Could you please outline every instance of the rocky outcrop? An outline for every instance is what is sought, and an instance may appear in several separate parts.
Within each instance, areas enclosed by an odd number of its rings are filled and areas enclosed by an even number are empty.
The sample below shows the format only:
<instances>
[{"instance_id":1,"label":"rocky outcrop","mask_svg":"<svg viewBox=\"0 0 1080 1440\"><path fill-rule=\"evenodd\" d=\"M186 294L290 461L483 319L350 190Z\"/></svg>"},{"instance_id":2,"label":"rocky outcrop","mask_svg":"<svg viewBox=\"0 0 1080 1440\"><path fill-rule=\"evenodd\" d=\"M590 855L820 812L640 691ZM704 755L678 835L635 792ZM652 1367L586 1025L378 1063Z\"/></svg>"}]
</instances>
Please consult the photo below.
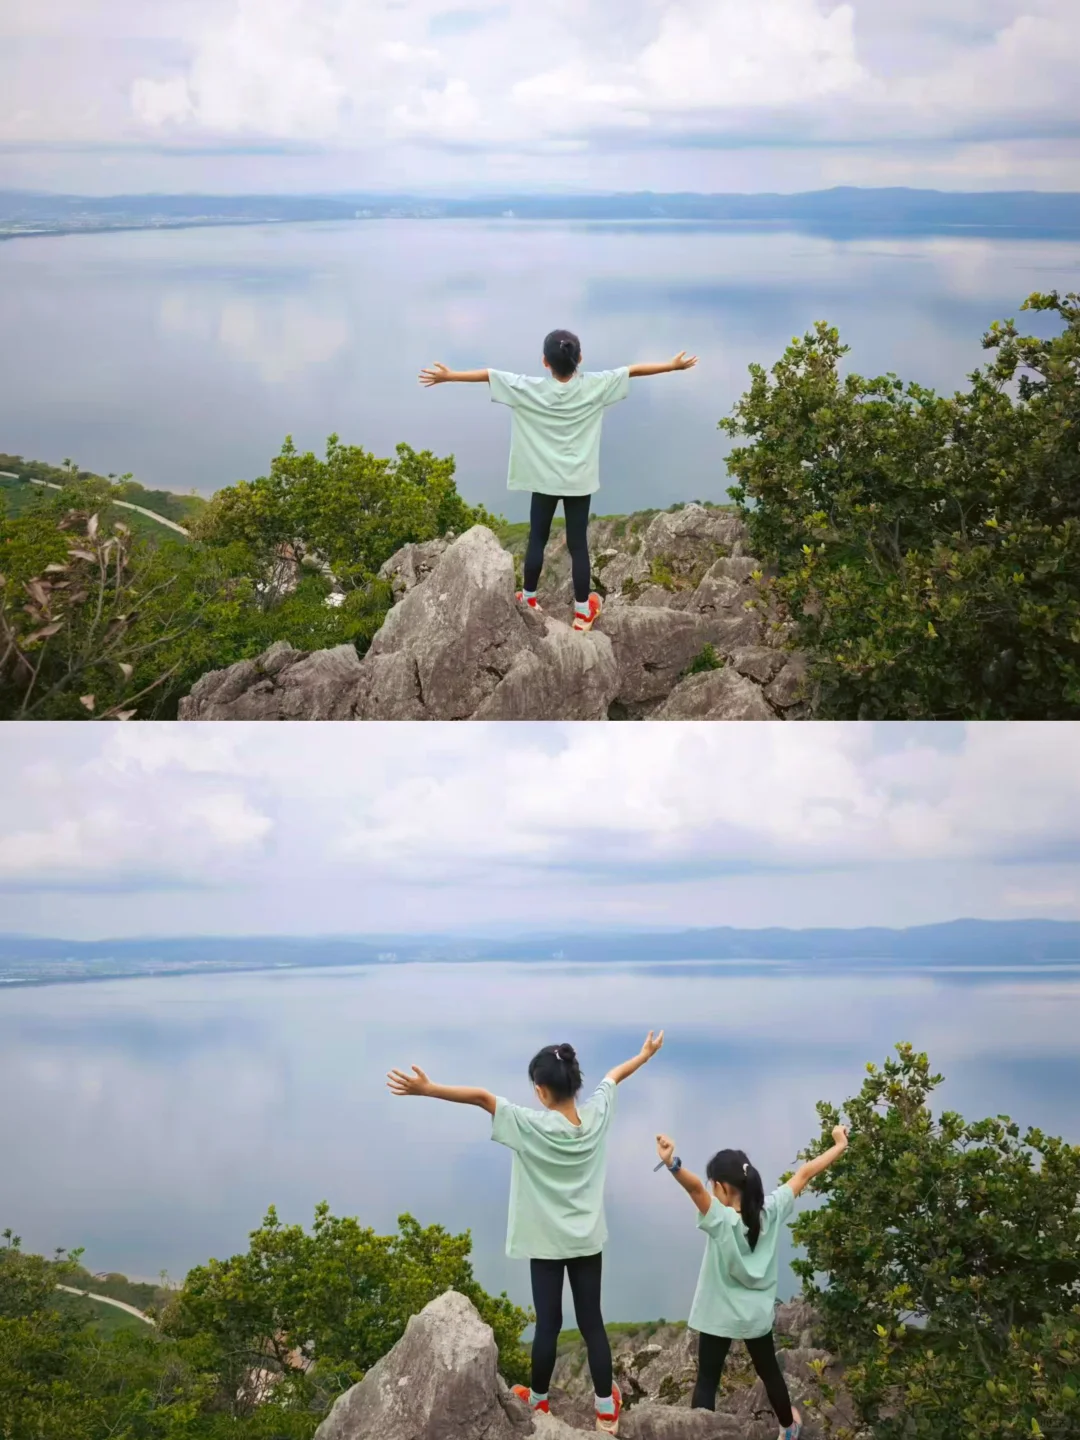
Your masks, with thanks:
<instances>
[{"instance_id":1,"label":"rocky outcrop","mask_svg":"<svg viewBox=\"0 0 1080 1440\"><path fill-rule=\"evenodd\" d=\"M356 1385L342 1395L316 1433L316 1440L573 1440L583 1432L595 1432L590 1380L575 1350L563 1355L557 1368L550 1416L531 1416L498 1375L495 1337L465 1296L448 1291L411 1319L402 1340ZM688 1409L695 1370L695 1337L684 1329L668 1325L647 1336L626 1336L615 1349L615 1368L626 1401L619 1433L627 1440L774 1440L777 1426L761 1386L748 1367L740 1345L733 1348L715 1413ZM782 1364L795 1406L802 1411L805 1440L822 1440L827 1419L836 1434L844 1426L852 1437L863 1437L831 1356L813 1346L813 1314L799 1302L778 1309L776 1325ZM836 1389L835 1399L825 1403L813 1365L819 1360L826 1383Z\"/></svg>"},{"instance_id":2,"label":"rocky outcrop","mask_svg":"<svg viewBox=\"0 0 1080 1440\"><path fill-rule=\"evenodd\" d=\"M392 588L394 604L363 660L347 647L308 654L279 643L259 657L204 676L180 705L180 719L533 720L665 719L690 720L803 718L807 714L805 668L785 647L784 627L758 605L757 562L743 554L744 530L733 513L692 504L676 512L595 522L591 535L598 584L605 592L604 611L590 634L573 632L568 558L563 538L552 542L539 614L515 602L514 557L487 527L401 549L379 571Z\"/></svg>"}]
</instances>

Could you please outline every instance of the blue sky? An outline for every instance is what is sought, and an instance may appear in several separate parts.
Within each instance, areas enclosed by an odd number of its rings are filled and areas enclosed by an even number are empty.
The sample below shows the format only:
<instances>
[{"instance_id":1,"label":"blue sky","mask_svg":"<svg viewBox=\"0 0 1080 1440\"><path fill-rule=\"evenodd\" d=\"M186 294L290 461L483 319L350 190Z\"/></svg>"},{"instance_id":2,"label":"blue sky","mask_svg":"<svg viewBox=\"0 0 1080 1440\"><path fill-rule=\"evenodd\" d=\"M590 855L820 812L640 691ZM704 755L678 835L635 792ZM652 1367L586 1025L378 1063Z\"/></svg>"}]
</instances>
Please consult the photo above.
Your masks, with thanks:
<instances>
[{"instance_id":1,"label":"blue sky","mask_svg":"<svg viewBox=\"0 0 1080 1440\"><path fill-rule=\"evenodd\" d=\"M90 937L159 933L326 933L695 925L910 925L966 916L1080 918L1080 725L532 725L510 726L8 725L0 765L0 907L3 930Z\"/></svg>"},{"instance_id":2,"label":"blue sky","mask_svg":"<svg viewBox=\"0 0 1080 1440\"><path fill-rule=\"evenodd\" d=\"M104 193L133 190L294 191L401 188L483 191L494 188L797 190L844 183L978 188L1080 188L1080 11L1075 0L755 0L553 0L456 5L445 0L168 0L8 0L0 10L0 185Z\"/></svg>"}]
</instances>

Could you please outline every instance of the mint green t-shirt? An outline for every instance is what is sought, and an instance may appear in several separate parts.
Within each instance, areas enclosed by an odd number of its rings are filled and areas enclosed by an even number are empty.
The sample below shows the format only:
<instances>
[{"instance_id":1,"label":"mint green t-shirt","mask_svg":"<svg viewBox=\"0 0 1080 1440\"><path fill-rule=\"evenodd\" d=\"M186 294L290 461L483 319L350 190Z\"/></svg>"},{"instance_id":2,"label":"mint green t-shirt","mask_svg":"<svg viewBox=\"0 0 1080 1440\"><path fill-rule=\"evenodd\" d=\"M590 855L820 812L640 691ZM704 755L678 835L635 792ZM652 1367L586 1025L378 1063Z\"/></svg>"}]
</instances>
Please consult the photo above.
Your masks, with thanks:
<instances>
[{"instance_id":1,"label":"mint green t-shirt","mask_svg":"<svg viewBox=\"0 0 1080 1440\"><path fill-rule=\"evenodd\" d=\"M580 372L564 383L549 377L530 377L489 369L489 387L492 401L512 408L512 429L508 489L562 496L592 495L599 487L599 458L603 410L629 394L629 366L602 372Z\"/></svg>"},{"instance_id":2,"label":"mint green t-shirt","mask_svg":"<svg viewBox=\"0 0 1080 1440\"><path fill-rule=\"evenodd\" d=\"M597 1254L607 1239L603 1200L606 1165L606 1138L616 1105L616 1084L605 1077L589 1100L579 1107L580 1127L554 1111L523 1109L498 1096L492 1123L492 1139L513 1151L506 1253L513 1258L544 1259L567 1259Z\"/></svg>"},{"instance_id":3,"label":"mint green t-shirt","mask_svg":"<svg viewBox=\"0 0 1080 1440\"><path fill-rule=\"evenodd\" d=\"M751 1250L741 1215L714 1197L709 1211L698 1217L697 1226L706 1233L706 1244L688 1325L697 1332L734 1339L753 1339L767 1334L773 1327L778 1278L778 1246L783 1227L793 1210L796 1195L786 1183L766 1197L757 1245Z\"/></svg>"}]
</instances>

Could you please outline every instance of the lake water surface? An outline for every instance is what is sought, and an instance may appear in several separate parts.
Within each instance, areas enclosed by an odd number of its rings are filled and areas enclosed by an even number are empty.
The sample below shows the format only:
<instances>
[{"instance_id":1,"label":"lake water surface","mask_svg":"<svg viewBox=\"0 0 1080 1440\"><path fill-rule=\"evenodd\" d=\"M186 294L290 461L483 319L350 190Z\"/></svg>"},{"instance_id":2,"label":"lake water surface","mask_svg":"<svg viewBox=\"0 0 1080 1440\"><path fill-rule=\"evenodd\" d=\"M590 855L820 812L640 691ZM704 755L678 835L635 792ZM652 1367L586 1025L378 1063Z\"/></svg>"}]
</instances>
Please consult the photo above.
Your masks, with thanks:
<instances>
[{"instance_id":1,"label":"lake water surface","mask_svg":"<svg viewBox=\"0 0 1080 1440\"><path fill-rule=\"evenodd\" d=\"M913 1041L946 1077L938 1099L971 1119L1001 1113L1080 1143L1080 964L1032 971L800 967L746 964L571 968L549 965L407 965L121 981L7 990L0 1001L0 1228L11 1225L31 1249L84 1245L90 1268L182 1277L190 1265L238 1251L271 1203L287 1221L309 1221L319 1199L385 1232L402 1211L473 1234L478 1279L527 1303L527 1267L503 1256L510 1156L488 1140L489 1120L476 1109L388 1095L385 1070L418 1062L439 1082L479 1084L528 1104L527 1062L541 1044L569 1039L578 1047L588 1086L637 1049L648 1027L667 1027L662 1054L623 1086L610 1148L605 1300L611 1320L686 1316L701 1250L693 1209L666 1175L653 1173L655 1132L672 1132L687 1163L700 1170L715 1148L745 1147L770 1185L817 1133L816 1100L840 1102L860 1088L866 1061L883 1061L896 1041Z\"/></svg>"},{"instance_id":2,"label":"lake water surface","mask_svg":"<svg viewBox=\"0 0 1080 1440\"><path fill-rule=\"evenodd\" d=\"M543 334L564 325L582 335L586 365L599 369L693 350L702 358L697 372L635 382L629 401L608 413L599 514L693 499L725 500L724 439L715 427L745 388L749 363L773 364L791 338L825 318L853 347L850 364L864 373L890 372L950 391L984 358L979 338L993 320L1014 315L1030 291L1075 287L1080 241L907 236L848 239L693 225L388 221L84 235L13 241L0 245L0 450L58 463L65 456L102 473L132 471L146 486L208 492L263 473L287 432L303 447L320 450L330 432L384 455L400 441L457 457L460 488L467 498L522 519L524 501L505 493L508 417L479 386L420 390L416 372L431 361L537 372Z\"/></svg>"}]
</instances>

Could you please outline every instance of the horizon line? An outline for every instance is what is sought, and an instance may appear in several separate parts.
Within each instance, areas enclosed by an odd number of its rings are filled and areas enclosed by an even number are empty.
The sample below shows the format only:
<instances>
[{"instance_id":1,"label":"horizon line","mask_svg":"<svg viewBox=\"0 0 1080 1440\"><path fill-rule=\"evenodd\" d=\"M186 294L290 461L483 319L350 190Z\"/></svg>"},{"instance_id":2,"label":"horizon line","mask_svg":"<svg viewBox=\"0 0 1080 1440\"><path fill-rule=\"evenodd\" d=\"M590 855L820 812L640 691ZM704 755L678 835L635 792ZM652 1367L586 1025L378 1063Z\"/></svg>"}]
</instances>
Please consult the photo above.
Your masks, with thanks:
<instances>
[{"instance_id":1,"label":"horizon line","mask_svg":"<svg viewBox=\"0 0 1080 1440\"><path fill-rule=\"evenodd\" d=\"M73 944L95 944L174 941L214 941L269 940L300 943L344 941L377 943L394 940L424 941L449 938L459 940L502 940L514 936L521 940L538 942L550 939L585 938L598 934L617 936L674 936L712 933L804 935L808 934L878 932L886 934L905 934L917 931L964 925L976 925L1004 928L1035 924L1080 928L1080 920L1038 915L1006 919L971 916L906 925L746 926L720 925L634 927L616 926L525 931L504 929L487 931L446 929L431 931L400 931L293 933L249 931L230 933L213 932L151 933L103 937L99 939L49 934L38 935L23 931L0 932L0 941L59 942Z\"/></svg>"}]
</instances>

